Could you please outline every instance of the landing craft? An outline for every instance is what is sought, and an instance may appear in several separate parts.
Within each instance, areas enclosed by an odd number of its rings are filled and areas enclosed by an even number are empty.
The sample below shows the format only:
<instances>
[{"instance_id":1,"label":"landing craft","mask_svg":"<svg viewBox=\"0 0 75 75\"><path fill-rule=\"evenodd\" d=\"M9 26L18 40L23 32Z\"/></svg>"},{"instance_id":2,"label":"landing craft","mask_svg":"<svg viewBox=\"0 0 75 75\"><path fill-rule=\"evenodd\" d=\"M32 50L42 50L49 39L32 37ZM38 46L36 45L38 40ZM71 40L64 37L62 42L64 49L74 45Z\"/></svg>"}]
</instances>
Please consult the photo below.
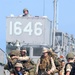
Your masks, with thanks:
<instances>
[{"instance_id":1,"label":"landing craft","mask_svg":"<svg viewBox=\"0 0 75 75\"><path fill-rule=\"evenodd\" d=\"M30 59L31 57L35 62L36 63L38 58L39 58L42 53L42 48L44 47L51 48L53 43L52 42L53 38L52 34L53 36L52 25L52 21L51 21L46 17L42 16L42 17L37 16L39 17L7 17L6 20L6 26L7 24L6 33L6 44L7 42L6 46L6 50L8 54L9 54L11 50L16 50L16 49L20 50L20 47L24 46L25 47L26 47L28 55L29 57L30 55ZM58 31L56 31L55 34L55 46L54 50L60 58L60 56L66 56L67 53L71 50L70 45L71 41L68 35L65 33Z\"/></svg>"},{"instance_id":2,"label":"landing craft","mask_svg":"<svg viewBox=\"0 0 75 75\"><path fill-rule=\"evenodd\" d=\"M53 48L53 43L55 46L54 51L56 52L59 57L63 57L65 55L71 50L72 50L72 49L73 47L75 51L75 49L74 47L71 46L75 46L75 38L73 43L72 41L74 40L71 40L69 36L64 33L60 31L55 31L55 34L53 34L54 32L52 26L53 28L52 23L52 21L48 19L48 18L44 16L40 17L39 16L33 17L34 16L30 17L26 17L28 18L23 17L19 16L21 17L16 17L12 15L10 16L12 17L7 17L6 20L6 52L9 54L11 50L16 50L16 49L20 50L20 47L24 46L25 47L26 47L28 55L28 57L29 55L31 59L32 57L32 60L36 63L42 52L42 48L45 47L49 48ZM57 18L55 16L54 21L54 25L56 21L55 19ZM56 0L54 0L55 6L56 6ZM56 16L56 11L55 14ZM54 41L55 43L52 42ZM56 7L54 8L56 9ZM55 40L54 38L55 36Z\"/></svg>"},{"instance_id":3,"label":"landing craft","mask_svg":"<svg viewBox=\"0 0 75 75\"><path fill-rule=\"evenodd\" d=\"M53 34L52 21L50 20L46 17L42 16L43 17L35 16L37 17L32 16L30 17L7 17L6 20L6 50L7 54L9 54L11 50L20 50L20 47L24 46L25 48L26 46L27 54L35 63L36 63L40 56L41 56L42 52L42 48L45 47L49 48L53 48ZM73 37L72 38L68 36L69 35L60 31L56 31L55 34L55 45L54 52L56 52L56 53L61 59L65 59L66 54L72 50L74 48L75 51L75 48L71 46L75 45L75 41Z\"/></svg>"}]
</instances>

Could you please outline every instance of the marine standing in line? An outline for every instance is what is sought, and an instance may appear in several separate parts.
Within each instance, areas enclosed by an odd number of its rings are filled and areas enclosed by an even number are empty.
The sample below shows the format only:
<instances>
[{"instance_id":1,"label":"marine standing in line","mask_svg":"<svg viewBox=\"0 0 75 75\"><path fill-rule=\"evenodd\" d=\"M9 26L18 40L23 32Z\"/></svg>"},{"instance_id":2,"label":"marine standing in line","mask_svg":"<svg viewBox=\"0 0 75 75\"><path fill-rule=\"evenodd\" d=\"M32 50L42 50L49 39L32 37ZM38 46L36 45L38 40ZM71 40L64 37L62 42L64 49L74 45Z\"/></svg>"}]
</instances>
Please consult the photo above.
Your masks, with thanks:
<instances>
[{"instance_id":1,"label":"marine standing in line","mask_svg":"<svg viewBox=\"0 0 75 75\"><path fill-rule=\"evenodd\" d=\"M23 71L23 67L22 63L19 62L15 64L14 68L10 73L10 75L29 75L28 72L27 73L24 69Z\"/></svg>"},{"instance_id":2,"label":"marine standing in line","mask_svg":"<svg viewBox=\"0 0 75 75\"><path fill-rule=\"evenodd\" d=\"M19 56L20 52L19 54L19 50L13 50L9 53L9 57L7 57L7 63L4 67L5 70L9 70L9 71L14 68L14 66L17 61L17 59L12 57L16 57Z\"/></svg>"},{"instance_id":3,"label":"marine standing in line","mask_svg":"<svg viewBox=\"0 0 75 75\"><path fill-rule=\"evenodd\" d=\"M29 75L34 75L35 74L34 71L35 67L35 63L28 57L30 56L27 56L27 52L25 47L21 47L21 48L20 52L21 56L16 56L12 57L18 59L18 61L21 61L23 65L23 67L24 67L27 72L28 70Z\"/></svg>"},{"instance_id":4,"label":"marine standing in line","mask_svg":"<svg viewBox=\"0 0 75 75\"><path fill-rule=\"evenodd\" d=\"M48 49L47 48L43 48L43 53L42 51L43 54L38 61L36 68L36 74L39 75L54 75L54 72L56 68L54 62L53 58L48 55Z\"/></svg>"},{"instance_id":5,"label":"marine standing in line","mask_svg":"<svg viewBox=\"0 0 75 75\"><path fill-rule=\"evenodd\" d=\"M63 59L61 62L61 68L59 72L59 75L64 75L64 74L65 62Z\"/></svg>"},{"instance_id":6,"label":"marine standing in line","mask_svg":"<svg viewBox=\"0 0 75 75\"><path fill-rule=\"evenodd\" d=\"M68 63L65 65L65 74L63 75L74 75L72 74L71 74L72 66L74 62L74 54L71 52L67 54L66 58Z\"/></svg>"}]
</instances>

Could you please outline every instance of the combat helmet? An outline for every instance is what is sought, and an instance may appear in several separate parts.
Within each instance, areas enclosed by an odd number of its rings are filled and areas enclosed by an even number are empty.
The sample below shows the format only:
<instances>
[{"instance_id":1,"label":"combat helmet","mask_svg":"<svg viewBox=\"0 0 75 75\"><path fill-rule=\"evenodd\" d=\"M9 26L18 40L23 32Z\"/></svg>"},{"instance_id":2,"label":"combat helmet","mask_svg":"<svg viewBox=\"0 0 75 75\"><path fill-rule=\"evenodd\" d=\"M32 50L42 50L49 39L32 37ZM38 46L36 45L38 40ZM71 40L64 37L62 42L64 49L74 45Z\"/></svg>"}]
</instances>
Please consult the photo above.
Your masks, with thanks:
<instances>
[{"instance_id":1,"label":"combat helmet","mask_svg":"<svg viewBox=\"0 0 75 75\"><path fill-rule=\"evenodd\" d=\"M28 11L27 7L26 9L25 7L23 10L23 14L25 11Z\"/></svg>"},{"instance_id":2,"label":"combat helmet","mask_svg":"<svg viewBox=\"0 0 75 75\"><path fill-rule=\"evenodd\" d=\"M18 50L12 50L9 54L9 56L19 56L20 55L20 51Z\"/></svg>"},{"instance_id":3,"label":"combat helmet","mask_svg":"<svg viewBox=\"0 0 75 75\"><path fill-rule=\"evenodd\" d=\"M71 52L67 54L66 59L73 58L74 58L74 54Z\"/></svg>"},{"instance_id":4,"label":"combat helmet","mask_svg":"<svg viewBox=\"0 0 75 75\"><path fill-rule=\"evenodd\" d=\"M13 51L12 51L8 54L11 56L15 56L17 54Z\"/></svg>"},{"instance_id":5,"label":"combat helmet","mask_svg":"<svg viewBox=\"0 0 75 75\"><path fill-rule=\"evenodd\" d=\"M44 47L43 48L42 54L43 53L49 52L48 51L48 49Z\"/></svg>"},{"instance_id":6,"label":"combat helmet","mask_svg":"<svg viewBox=\"0 0 75 75\"><path fill-rule=\"evenodd\" d=\"M16 62L15 67L19 67L23 68L23 65L21 63L17 63Z\"/></svg>"},{"instance_id":7,"label":"combat helmet","mask_svg":"<svg viewBox=\"0 0 75 75\"><path fill-rule=\"evenodd\" d=\"M23 46L20 48L20 52L23 51L23 52L27 53L26 48L27 47Z\"/></svg>"}]
</instances>

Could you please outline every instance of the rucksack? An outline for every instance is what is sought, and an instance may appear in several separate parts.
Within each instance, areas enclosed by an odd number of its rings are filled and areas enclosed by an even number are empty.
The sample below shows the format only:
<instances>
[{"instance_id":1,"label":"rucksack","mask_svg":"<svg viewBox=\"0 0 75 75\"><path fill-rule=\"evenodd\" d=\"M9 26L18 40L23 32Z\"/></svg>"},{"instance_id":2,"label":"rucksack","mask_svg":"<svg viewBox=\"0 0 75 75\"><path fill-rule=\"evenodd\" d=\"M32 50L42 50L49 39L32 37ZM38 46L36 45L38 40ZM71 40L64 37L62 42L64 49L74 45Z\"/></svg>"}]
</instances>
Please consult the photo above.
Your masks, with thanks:
<instances>
[{"instance_id":1,"label":"rucksack","mask_svg":"<svg viewBox=\"0 0 75 75\"><path fill-rule=\"evenodd\" d=\"M61 66L61 60L62 59L58 58L59 57L55 55L50 52L48 52L49 56L53 58L54 62L55 65L57 70L59 71ZM54 52L53 51L53 53L54 53Z\"/></svg>"},{"instance_id":2,"label":"rucksack","mask_svg":"<svg viewBox=\"0 0 75 75\"><path fill-rule=\"evenodd\" d=\"M64 75L66 75L66 66L69 64L73 67L72 68L70 74L71 75L75 75L75 63L67 63L65 66L64 73Z\"/></svg>"}]
</instances>

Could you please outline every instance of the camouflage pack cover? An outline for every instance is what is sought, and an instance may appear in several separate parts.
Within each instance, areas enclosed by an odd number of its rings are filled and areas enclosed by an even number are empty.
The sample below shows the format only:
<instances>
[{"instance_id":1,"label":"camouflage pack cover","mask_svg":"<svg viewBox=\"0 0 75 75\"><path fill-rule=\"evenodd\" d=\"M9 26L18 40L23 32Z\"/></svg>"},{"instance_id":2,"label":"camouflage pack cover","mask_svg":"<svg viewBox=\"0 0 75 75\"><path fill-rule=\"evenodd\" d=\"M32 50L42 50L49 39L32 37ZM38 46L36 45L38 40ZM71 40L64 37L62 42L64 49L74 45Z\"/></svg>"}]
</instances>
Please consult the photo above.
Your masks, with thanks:
<instances>
[{"instance_id":1,"label":"camouflage pack cover","mask_svg":"<svg viewBox=\"0 0 75 75\"><path fill-rule=\"evenodd\" d=\"M53 51L50 47L49 52L49 56L53 58L54 59L55 67L56 65L56 70L59 71L61 66L61 59L59 58L58 57L56 53L54 52Z\"/></svg>"},{"instance_id":2,"label":"camouflage pack cover","mask_svg":"<svg viewBox=\"0 0 75 75\"><path fill-rule=\"evenodd\" d=\"M39 68L45 70L46 69L50 69L52 65L50 59L50 57L48 55L47 58L45 58L42 56L41 55L40 62Z\"/></svg>"}]
</instances>

